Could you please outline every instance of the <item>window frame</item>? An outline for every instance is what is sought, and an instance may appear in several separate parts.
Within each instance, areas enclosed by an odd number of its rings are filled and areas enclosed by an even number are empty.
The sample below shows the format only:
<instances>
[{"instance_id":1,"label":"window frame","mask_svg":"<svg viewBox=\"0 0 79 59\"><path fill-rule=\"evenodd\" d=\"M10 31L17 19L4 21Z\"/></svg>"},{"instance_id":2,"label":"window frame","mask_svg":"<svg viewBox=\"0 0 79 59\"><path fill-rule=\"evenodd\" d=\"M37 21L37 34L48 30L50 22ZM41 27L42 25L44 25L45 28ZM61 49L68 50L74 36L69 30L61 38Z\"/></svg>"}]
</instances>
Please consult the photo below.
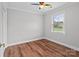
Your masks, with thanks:
<instances>
[{"instance_id":1,"label":"window frame","mask_svg":"<svg viewBox=\"0 0 79 59\"><path fill-rule=\"evenodd\" d=\"M65 33L65 13L63 12L58 12L60 13L56 13L52 15L52 21L51 28L51 32L60 33ZM54 16L58 15L62 15L60 14L64 14L63 26L63 31L54 31Z\"/></svg>"}]
</instances>

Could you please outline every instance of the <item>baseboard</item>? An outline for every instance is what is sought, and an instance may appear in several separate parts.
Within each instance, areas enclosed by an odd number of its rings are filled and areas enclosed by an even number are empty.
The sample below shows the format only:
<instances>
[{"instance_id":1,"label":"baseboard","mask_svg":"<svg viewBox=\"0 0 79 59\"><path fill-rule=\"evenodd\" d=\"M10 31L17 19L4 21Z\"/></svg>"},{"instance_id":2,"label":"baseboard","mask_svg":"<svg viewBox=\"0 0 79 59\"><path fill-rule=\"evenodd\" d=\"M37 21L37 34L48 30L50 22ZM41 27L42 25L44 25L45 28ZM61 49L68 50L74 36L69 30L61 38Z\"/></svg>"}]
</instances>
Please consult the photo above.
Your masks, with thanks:
<instances>
[{"instance_id":1,"label":"baseboard","mask_svg":"<svg viewBox=\"0 0 79 59\"><path fill-rule=\"evenodd\" d=\"M15 43L9 44L7 44L5 48L9 46L11 46L24 43L33 41L38 40L43 38L44 37L40 37L38 38L34 38L24 41Z\"/></svg>"},{"instance_id":2,"label":"baseboard","mask_svg":"<svg viewBox=\"0 0 79 59\"><path fill-rule=\"evenodd\" d=\"M60 42L47 37L42 37L45 39L47 39L54 42L64 46L75 50L78 51L79 51L79 48L73 46Z\"/></svg>"},{"instance_id":3,"label":"baseboard","mask_svg":"<svg viewBox=\"0 0 79 59\"><path fill-rule=\"evenodd\" d=\"M79 48L66 44L52 39L47 37L39 37L41 38L37 38L31 39L27 41L18 42L16 43L9 44L5 47L14 45L19 44L20 44L28 42L37 40L42 39L48 39L49 40L57 43L65 46L72 49L79 51Z\"/></svg>"}]
</instances>

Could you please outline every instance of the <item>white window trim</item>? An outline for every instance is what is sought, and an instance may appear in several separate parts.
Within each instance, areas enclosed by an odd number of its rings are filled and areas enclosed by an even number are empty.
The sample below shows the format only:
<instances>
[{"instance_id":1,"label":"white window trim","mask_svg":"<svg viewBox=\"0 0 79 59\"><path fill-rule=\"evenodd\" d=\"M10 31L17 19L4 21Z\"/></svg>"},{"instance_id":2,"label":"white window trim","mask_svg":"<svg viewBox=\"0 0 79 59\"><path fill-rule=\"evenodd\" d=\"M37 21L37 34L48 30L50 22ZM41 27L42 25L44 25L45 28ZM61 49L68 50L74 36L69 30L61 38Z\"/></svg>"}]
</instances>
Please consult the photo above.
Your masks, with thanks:
<instances>
[{"instance_id":1,"label":"white window trim","mask_svg":"<svg viewBox=\"0 0 79 59\"><path fill-rule=\"evenodd\" d=\"M54 29L52 25L55 25L53 24L55 23L51 24L51 32L60 33L65 33L65 12L61 12L57 13L53 14L54 15L50 17L52 17L51 21L55 21L54 20L54 17L55 15L64 14L64 18L63 25L63 31L57 31L59 32L55 31L54 30ZM52 19L53 19L53 20L52 20Z\"/></svg>"}]
</instances>

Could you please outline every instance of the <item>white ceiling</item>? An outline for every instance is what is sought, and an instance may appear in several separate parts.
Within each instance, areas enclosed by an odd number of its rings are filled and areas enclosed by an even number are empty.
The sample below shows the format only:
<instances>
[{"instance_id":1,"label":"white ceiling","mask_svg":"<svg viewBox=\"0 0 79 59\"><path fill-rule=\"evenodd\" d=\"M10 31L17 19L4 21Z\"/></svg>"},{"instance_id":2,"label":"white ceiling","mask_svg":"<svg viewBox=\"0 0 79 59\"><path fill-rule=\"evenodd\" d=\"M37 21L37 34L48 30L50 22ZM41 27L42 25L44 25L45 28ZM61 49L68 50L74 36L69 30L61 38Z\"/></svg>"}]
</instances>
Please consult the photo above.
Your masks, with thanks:
<instances>
[{"instance_id":1,"label":"white ceiling","mask_svg":"<svg viewBox=\"0 0 79 59\"><path fill-rule=\"evenodd\" d=\"M50 3L52 6L52 8L48 8L39 10L39 7L38 6L30 5L35 2L8 2L8 7L11 8L17 9L29 12L38 13L43 13L49 11L49 10L57 8L65 4L67 4L67 2L47 2L45 3Z\"/></svg>"}]
</instances>

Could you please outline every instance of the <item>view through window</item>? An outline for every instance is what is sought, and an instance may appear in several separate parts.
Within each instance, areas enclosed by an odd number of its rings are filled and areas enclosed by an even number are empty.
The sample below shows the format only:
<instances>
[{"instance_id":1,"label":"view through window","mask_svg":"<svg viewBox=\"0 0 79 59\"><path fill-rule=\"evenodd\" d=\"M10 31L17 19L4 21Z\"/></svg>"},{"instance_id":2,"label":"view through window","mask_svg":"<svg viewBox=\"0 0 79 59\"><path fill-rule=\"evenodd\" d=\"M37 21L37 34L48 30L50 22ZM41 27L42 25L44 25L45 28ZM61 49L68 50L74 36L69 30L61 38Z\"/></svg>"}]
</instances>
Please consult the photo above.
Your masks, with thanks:
<instances>
[{"instance_id":1,"label":"view through window","mask_svg":"<svg viewBox=\"0 0 79 59\"><path fill-rule=\"evenodd\" d=\"M59 14L54 16L53 17L53 23L52 24L53 28L53 32L63 32L64 30L64 14Z\"/></svg>"}]
</instances>

